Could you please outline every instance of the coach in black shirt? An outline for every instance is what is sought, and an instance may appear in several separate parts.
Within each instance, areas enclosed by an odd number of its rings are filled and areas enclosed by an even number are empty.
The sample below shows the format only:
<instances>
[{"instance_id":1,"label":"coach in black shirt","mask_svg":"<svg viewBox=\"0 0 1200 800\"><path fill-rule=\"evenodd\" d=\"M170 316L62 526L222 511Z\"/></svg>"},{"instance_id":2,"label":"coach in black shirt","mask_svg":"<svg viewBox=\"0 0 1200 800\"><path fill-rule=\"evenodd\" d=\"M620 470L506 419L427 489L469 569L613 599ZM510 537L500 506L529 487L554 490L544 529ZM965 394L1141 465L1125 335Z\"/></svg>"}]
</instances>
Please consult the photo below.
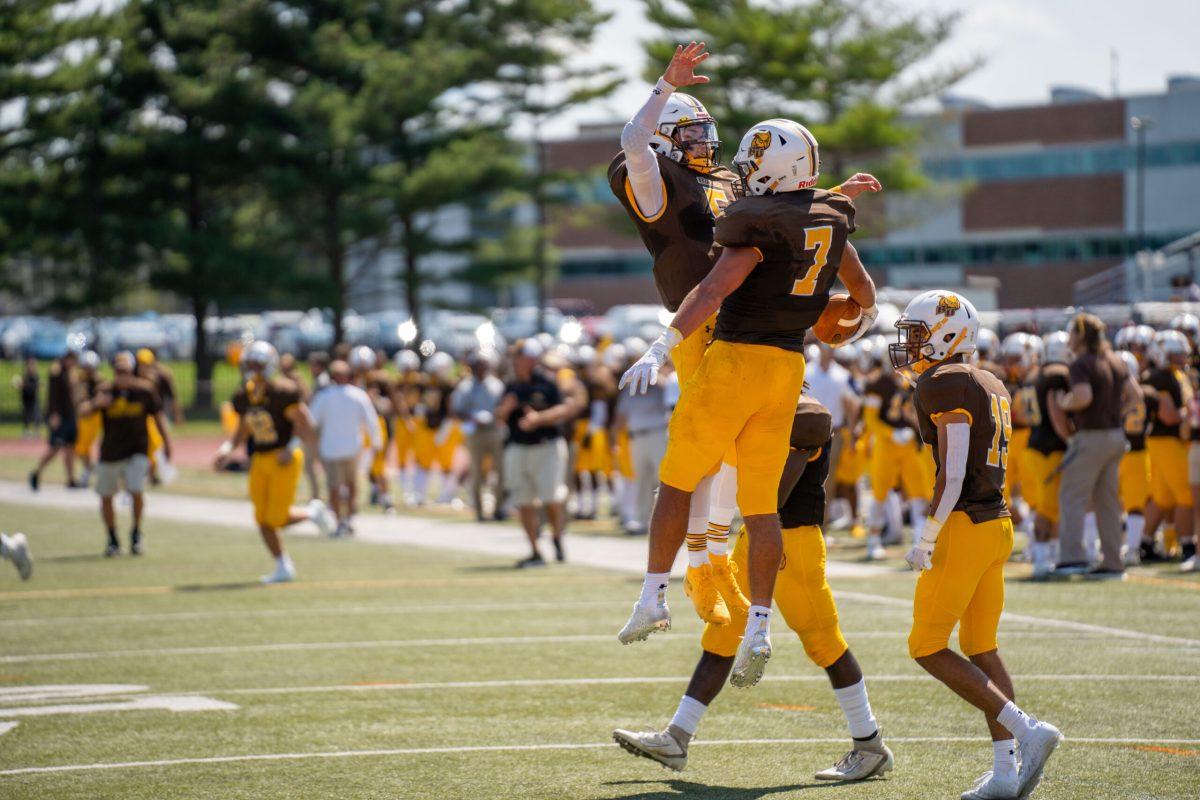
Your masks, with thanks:
<instances>
[{"instance_id":1,"label":"coach in black shirt","mask_svg":"<svg viewBox=\"0 0 1200 800\"><path fill-rule=\"evenodd\" d=\"M541 520L539 505L544 508L551 527L557 560L563 561L562 536L565 528L567 489L565 480L567 448L561 427L572 409L564 401L555 382L538 367L544 349L535 339L527 339L517 343L513 357L513 380L506 385L505 394L496 411L497 419L508 426L508 439L505 450L504 477L507 493L518 509L521 521L531 544L532 555L518 564L518 568L545 564L537 546Z\"/></svg>"}]
</instances>

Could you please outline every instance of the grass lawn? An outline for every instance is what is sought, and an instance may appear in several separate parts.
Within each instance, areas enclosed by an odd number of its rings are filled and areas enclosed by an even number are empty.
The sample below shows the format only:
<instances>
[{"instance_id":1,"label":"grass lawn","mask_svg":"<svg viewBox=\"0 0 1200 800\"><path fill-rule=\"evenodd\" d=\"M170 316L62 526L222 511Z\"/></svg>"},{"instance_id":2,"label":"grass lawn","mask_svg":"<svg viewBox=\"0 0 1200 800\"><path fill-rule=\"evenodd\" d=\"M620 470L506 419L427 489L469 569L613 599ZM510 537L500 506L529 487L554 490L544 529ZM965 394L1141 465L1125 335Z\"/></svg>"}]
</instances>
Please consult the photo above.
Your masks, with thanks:
<instances>
[{"instance_id":1,"label":"grass lawn","mask_svg":"<svg viewBox=\"0 0 1200 800\"><path fill-rule=\"evenodd\" d=\"M752 690L727 689L704 719L688 770L678 775L629 756L608 741L612 727L666 722L698 654L698 626L677 586L670 591L677 617L674 631L637 647L621 648L614 639L638 582L631 577L570 565L516 573L505 559L295 536L289 546L302 579L287 587L261 587L255 580L271 566L255 535L244 530L155 522L147 525L148 555L102 560L95 515L0 505L0 527L26 530L38 560L33 580L22 585L6 564L0 568L0 720L20 723L0 737L0 797L152 798L674 798L956 798L991 761L980 716L912 665L905 650L912 576L898 571L873 579L837 580L845 634L867 673L872 701L898 759L891 777L859 786L818 787L810 776L846 751L844 722L823 677L780 624L767 681ZM1024 618L1007 622L1001 639L1023 707L1058 724L1070 739L1052 760L1037 798L1195 798L1200 752L1194 697L1200 645L1048 624ZM1139 582L1050 584L1009 581L1010 613L1192 639L1200 606L1200 582L1150 573ZM237 706L220 710L122 709L122 695L79 699L19 699L20 687L125 684L124 697L178 694ZM60 713L5 715L5 710L65 704ZM86 768L13 775L12 770L51 766ZM79 704L110 704L111 709L82 714ZM95 765L194 760L96 769Z\"/></svg>"}]
</instances>

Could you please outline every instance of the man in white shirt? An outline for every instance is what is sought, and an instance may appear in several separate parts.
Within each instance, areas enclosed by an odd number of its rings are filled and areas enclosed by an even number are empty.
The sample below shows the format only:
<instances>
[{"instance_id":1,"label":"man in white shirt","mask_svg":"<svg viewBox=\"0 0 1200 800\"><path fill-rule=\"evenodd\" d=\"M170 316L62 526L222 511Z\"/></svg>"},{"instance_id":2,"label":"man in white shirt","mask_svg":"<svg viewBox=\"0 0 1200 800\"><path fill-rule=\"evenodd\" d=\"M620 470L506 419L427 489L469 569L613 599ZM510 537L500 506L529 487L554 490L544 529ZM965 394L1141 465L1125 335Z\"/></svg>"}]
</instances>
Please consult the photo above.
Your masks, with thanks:
<instances>
[{"instance_id":1,"label":"man in white shirt","mask_svg":"<svg viewBox=\"0 0 1200 800\"><path fill-rule=\"evenodd\" d=\"M805 380L807 385L806 394L821 403L831 414L833 435L831 446L829 470L826 480L827 515L828 521L828 504L835 499L835 479L845 439L841 432L856 420L860 404L852 384L852 374L834 360L833 349L820 344L818 358L808 362Z\"/></svg>"},{"instance_id":2,"label":"man in white shirt","mask_svg":"<svg viewBox=\"0 0 1200 800\"><path fill-rule=\"evenodd\" d=\"M466 436L469 455L471 492L478 521L484 521L483 488L488 479L488 463L496 477L494 517L498 520L503 518L502 488L504 484L503 471L504 428L497 423L495 416L496 409L505 392L505 383L493 374L496 359L492 353L474 352L467 356L467 364L471 370L471 375L463 379L450 395L450 411L461 423Z\"/></svg>"},{"instance_id":3,"label":"man in white shirt","mask_svg":"<svg viewBox=\"0 0 1200 800\"><path fill-rule=\"evenodd\" d=\"M370 443L373 454L383 447L375 409L365 391L350 383L352 373L346 361L337 360L330 365L329 371L333 384L315 395L310 410L318 432L318 454L324 466L330 498L330 504L338 520L337 536L352 533L351 520L355 510L357 469L363 448L364 434Z\"/></svg>"}]
</instances>

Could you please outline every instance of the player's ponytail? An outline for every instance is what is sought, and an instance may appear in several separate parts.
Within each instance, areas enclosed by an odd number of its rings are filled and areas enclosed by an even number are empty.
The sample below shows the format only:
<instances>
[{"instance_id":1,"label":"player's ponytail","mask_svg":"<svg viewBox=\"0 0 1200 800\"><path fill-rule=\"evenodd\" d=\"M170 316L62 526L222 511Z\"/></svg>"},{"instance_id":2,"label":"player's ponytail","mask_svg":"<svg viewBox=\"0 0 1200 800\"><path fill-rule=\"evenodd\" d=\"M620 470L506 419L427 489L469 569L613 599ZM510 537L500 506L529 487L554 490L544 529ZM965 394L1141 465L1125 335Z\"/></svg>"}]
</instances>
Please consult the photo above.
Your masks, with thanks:
<instances>
[{"instance_id":1,"label":"player's ponytail","mask_svg":"<svg viewBox=\"0 0 1200 800\"><path fill-rule=\"evenodd\" d=\"M1080 313L1071 321L1071 328L1077 339L1081 342L1088 353L1099 354L1107 344L1105 333L1106 326L1103 321L1093 314L1085 313Z\"/></svg>"}]
</instances>

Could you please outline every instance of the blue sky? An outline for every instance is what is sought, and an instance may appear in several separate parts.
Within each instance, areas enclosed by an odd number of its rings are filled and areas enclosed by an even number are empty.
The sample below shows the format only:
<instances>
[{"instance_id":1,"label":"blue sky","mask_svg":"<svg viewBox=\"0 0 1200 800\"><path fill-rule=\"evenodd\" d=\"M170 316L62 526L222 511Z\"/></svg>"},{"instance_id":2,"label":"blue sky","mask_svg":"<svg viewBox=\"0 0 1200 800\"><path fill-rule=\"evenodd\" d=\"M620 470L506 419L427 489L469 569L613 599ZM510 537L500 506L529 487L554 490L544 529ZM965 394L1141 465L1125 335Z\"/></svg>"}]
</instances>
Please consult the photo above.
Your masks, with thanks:
<instances>
[{"instance_id":1,"label":"blue sky","mask_svg":"<svg viewBox=\"0 0 1200 800\"><path fill-rule=\"evenodd\" d=\"M934 61L951 61L975 53L987 58L985 66L958 86L954 91L998 105L1044 102L1052 85L1081 86L1107 95L1111 91L1112 51L1118 55L1118 87L1121 95L1163 91L1168 74L1200 73L1200 49L1195 42L1200 26L1200 0L1139 0L1133 4L1108 0L894 0L908 6L963 13L957 35L933 55ZM637 41L651 36L644 20L641 0L597 0L598 5L615 14L585 58L621 65L630 80L610 98L581 109L554 126L553 134L570 134L576 122L627 119L645 97L646 84L639 78L644 59Z\"/></svg>"}]
</instances>

